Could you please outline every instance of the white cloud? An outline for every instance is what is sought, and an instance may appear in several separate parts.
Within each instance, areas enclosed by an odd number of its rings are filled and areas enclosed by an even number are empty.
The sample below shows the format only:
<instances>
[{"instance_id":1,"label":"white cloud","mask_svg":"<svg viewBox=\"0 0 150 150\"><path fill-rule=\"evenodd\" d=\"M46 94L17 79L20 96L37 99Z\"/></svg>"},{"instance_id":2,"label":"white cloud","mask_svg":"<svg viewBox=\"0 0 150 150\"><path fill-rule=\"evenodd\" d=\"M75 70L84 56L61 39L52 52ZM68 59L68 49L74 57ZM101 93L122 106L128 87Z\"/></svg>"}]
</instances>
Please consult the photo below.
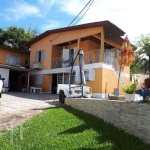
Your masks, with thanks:
<instances>
[{"instance_id":1,"label":"white cloud","mask_svg":"<svg viewBox=\"0 0 150 150\"><path fill-rule=\"evenodd\" d=\"M44 32L44 31L58 28L60 24L59 25L59 21L48 20L46 25L43 25L41 28L42 31Z\"/></svg>"},{"instance_id":2,"label":"white cloud","mask_svg":"<svg viewBox=\"0 0 150 150\"><path fill-rule=\"evenodd\" d=\"M4 12L0 14L3 18L4 19L10 20L14 20L16 21L23 18L36 15L36 16L40 16L40 11L36 6L32 5L30 5L24 1L19 1L15 0L12 4L11 7L7 8Z\"/></svg>"},{"instance_id":3,"label":"white cloud","mask_svg":"<svg viewBox=\"0 0 150 150\"><path fill-rule=\"evenodd\" d=\"M87 0L60 0L62 1L57 1L56 4L58 4L59 8L63 11L70 15L77 15L81 10L87 2Z\"/></svg>"},{"instance_id":4,"label":"white cloud","mask_svg":"<svg viewBox=\"0 0 150 150\"><path fill-rule=\"evenodd\" d=\"M38 0L38 5L36 6L38 6L40 10L42 15L44 16L47 15L48 11L49 12L55 1L56 0Z\"/></svg>"},{"instance_id":5,"label":"white cloud","mask_svg":"<svg viewBox=\"0 0 150 150\"><path fill-rule=\"evenodd\" d=\"M10 7L9 7L6 9L1 13L0 14L4 20L10 20L17 21L24 18L29 17L45 17L54 3L55 0L37 0L38 3L35 2L36 5L30 4L26 2L24 1L26 0L13 0L11 3Z\"/></svg>"},{"instance_id":6,"label":"white cloud","mask_svg":"<svg viewBox=\"0 0 150 150\"><path fill-rule=\"evenodd\" d=\"M135 37L140 36L140 34L144 33L150 33L150 23L149 16L150 12L149 5L149 0L128 0L124 1L116 0L96 0L98 1L94 1L89 10L79 23L85 23L98 21L109 20L115 24L120 28L126 32L131 40L135 40ZM68 14L76 16L79 12L85 5L88 1L89 0L64 0L60 2L60 9Z\"/></svg>"}]
</instances>

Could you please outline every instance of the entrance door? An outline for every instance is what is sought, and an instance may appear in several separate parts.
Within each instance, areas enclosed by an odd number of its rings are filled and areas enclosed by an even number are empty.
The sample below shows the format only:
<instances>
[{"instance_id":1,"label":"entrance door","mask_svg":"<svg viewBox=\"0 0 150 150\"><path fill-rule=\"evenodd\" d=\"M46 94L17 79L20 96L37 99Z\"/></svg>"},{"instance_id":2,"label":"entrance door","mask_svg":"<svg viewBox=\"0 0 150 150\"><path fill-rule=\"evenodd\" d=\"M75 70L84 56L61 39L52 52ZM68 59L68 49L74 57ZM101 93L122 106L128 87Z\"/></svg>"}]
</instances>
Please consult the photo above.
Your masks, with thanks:
<instances>
[{"instance_id":1,"label":"entrance door","mask_svg":"<svg viewBox=\"0 0 150 150\"><path fill-rule=\"evenodd\" d=\"M9 78L9 91L21 91L20 83L19 78L19 72L15 71L10 71Z\"/></svg>"},{"instance_id":2,"label":"entrance door","mask_svg":"<svg viewBox=\"0 0 150 150\"><path fill-rule=\"evenodd\" d=\"M51 93L53 94L57 94L57 74L52 74L52 88Z\"/></svg>"}]
</instances>

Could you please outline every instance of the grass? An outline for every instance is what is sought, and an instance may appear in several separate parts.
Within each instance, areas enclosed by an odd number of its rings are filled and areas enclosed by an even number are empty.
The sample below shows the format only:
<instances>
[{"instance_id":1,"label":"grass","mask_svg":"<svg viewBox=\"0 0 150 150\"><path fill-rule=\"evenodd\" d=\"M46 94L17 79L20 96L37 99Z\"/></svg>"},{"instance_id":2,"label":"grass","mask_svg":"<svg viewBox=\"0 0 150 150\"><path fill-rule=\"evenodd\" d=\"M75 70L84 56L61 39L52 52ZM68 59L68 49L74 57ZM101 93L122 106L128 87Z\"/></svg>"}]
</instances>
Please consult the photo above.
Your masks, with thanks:
<instances>
[{"instance_id":1,"label":"grass","mask_svg":"<svg viewBox=\"0 0 150 150\"><path fill-rule=\"evenodd\" d=\"M21 141L20 136L19 127L14 128L13 141L10 142L10 136L12 139L10 132L0 136L0 150L150 150L150 145L143 143L141 140L134 136L130 135L119 129L110 124L105 123L104 121L92 115L77 110L65 105L55 108L51 108L36 116L31 119L23 124L23 138Z\"/></svg>"}]
</instances>

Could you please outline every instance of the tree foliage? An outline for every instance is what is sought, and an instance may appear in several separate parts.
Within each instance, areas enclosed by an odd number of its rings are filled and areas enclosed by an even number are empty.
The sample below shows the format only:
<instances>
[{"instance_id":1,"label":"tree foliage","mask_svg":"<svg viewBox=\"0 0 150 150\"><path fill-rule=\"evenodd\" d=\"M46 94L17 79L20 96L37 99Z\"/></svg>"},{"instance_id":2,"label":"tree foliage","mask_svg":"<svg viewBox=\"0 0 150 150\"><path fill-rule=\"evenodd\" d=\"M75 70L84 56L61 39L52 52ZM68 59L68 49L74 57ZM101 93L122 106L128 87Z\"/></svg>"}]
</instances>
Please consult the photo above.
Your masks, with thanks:
<instances>
[{"instance_id":1,"label":"tree foliage","mask_svg":"<svg viewBox=\"0 0 150 150\"><path fill-rule=\"evenodd\" d=\"M18 28L14 26L11 26L6 29L8 30L4 30L0 28L0 45L6 46L12 48L17 49L21 51L28 52L28 49L24 44L36 36L37 36L38 32L38 30L36 29L33 30L30 26L29 28L26 32L26 30L22 28Z\"/></svg>"},{"instance_id":2,"label":"tree foliage","mask_svg":"<svg viewBox=\"0 0 150 150\"><path fill-rule=\"evenodd\" d=\"M132 66L131 64L131 74L136 73L145 73L150 72L150 61L149 63L150 59L149 61L150 57L150 34L146 34L148 35L141 35L138 39L137 44L136 42L137 52L135 54L135 62Z\"/></svg>"}]
</instances>

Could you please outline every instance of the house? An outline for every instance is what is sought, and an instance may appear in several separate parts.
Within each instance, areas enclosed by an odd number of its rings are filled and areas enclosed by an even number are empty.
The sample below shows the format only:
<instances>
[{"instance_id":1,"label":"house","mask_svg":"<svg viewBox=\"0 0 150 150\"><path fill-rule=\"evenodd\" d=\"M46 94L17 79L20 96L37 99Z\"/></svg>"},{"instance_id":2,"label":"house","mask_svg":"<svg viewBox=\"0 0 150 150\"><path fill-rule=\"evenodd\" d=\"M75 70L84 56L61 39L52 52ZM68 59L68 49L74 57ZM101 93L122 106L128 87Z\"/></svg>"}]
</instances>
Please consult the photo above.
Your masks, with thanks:
<instances>
[{"instance_id":1,"label":"house","mask_svg":"<svg viewBox=\"0 0 150 150\"><path fill-rule=\"evenodd\" d=\"M75 55L80 48L84 51L84 71L86 79L86 85L92 87L93 96L98 97L105 97L105 93L112 93L117 86L120 67L117 60L120 52L120 48L124 39L120 38L126 33L109 21L103 21L97 22L84 24L80 25L46 31L25 44L31 48L30 55L30 68L36 69L36 71L30 72L30 82L31 86L41 87L43 92L49 92L55 94L58 92L57 89L58 84L67 84L71 81L71 84L77 83L77 77L79 69L79 62L78 57L75 63L73 69L74 73L70 76L70 72L72 61L75 57ZM120 94L122 90L121 86L130 82L129 76L130 69L128 65L127 67L122 68L121 77L119 81Z\"/></svg>"},{"instance_id":2,"label":"house","mask_svg":"<svg viewBox=\"0 0 150 150\"><path fill-rule=\"evenodd\" d=\"M30 70L29 68L29 64L30 54L25 52L22 52L18 50L10 48L4 46L0 46L0 74L3 79L3 91L8 91L9 88L9 91L22 91L22 88L26 86L27 86L28 79L28 75Z\"/></svg>"}]
</instances>

